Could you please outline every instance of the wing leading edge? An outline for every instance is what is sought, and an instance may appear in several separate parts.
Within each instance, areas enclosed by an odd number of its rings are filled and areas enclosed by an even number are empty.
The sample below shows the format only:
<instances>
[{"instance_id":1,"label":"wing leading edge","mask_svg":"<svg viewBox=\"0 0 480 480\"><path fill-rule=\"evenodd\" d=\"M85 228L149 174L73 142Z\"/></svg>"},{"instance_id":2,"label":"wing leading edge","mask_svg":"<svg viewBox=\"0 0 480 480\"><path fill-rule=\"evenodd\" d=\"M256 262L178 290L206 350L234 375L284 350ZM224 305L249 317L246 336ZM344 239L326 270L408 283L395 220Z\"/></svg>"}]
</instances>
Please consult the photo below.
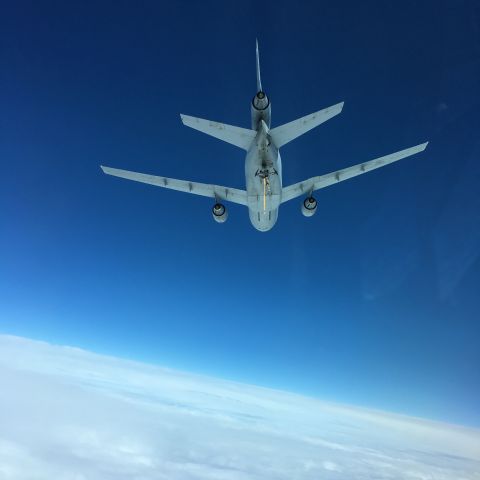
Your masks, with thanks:
<instances>
[{"instance_id":1,"label":"wing leading edge","mask_svg":"<svg viewBox=\"0 0 480 480\"><path fill-rule=\"evenodd\" d=\"M282 189L282 204L301 195L309 195L314 191L351 178L395 162L406 157L422 152L427 147L428 142L412 147L356 165L320 176L313 177L309 179L286 187Z\"/></svg>"},{"instance_id":2,"label":"wing leading edge","mask_svg":"<svg viewBox=\"0 0 480 480\"><path fill-rule=\"evenodd\" d=\"M102 165L101 168L105 174L169 189L227 201L247 206L247 193L243 190L227 187L175 179L146 174L108 167Z\"/></svg>"}]
</instances>

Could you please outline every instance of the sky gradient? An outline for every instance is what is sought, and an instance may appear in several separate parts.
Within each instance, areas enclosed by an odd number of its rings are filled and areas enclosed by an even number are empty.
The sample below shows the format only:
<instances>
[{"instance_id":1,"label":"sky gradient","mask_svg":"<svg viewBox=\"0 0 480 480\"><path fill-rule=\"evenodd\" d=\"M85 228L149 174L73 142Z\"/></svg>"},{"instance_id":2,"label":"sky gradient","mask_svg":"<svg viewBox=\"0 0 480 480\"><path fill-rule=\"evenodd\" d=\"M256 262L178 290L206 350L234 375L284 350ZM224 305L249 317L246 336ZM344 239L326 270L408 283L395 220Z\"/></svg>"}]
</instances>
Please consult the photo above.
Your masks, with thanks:
<instances>
[{"instance_id":1,"label":"sky gradient","mask_svg":"<svg viewBox=\"0 0 480 480\"><path fill-rule=\"evenodd\" d=\"M480 314L480 161L480 9L477 2L339 2L326 6L315 2L263 2L261 12L257 2L140 2L84 2L75 6L57 2L24 2L4 3L0 23L0 161L2 168L0 195L0 331L192 371L314 395L327 399L475 426L480 426ZM229 222L218 226L210 216L211 201L102 175L100 164L183 179L244 188L244 152L182 126L179 112L248 127L250 101L255 92L255 37L259 38L263 85L272 102L273 127L344 100L343 113L282 149L284 185L428 141L430 147L422 154L317 193L318 213L309 220L300 215L300 200L283 205L276 228L265 235L251 228L245 208L231 204Z\"/></svg>"}]
</instances>

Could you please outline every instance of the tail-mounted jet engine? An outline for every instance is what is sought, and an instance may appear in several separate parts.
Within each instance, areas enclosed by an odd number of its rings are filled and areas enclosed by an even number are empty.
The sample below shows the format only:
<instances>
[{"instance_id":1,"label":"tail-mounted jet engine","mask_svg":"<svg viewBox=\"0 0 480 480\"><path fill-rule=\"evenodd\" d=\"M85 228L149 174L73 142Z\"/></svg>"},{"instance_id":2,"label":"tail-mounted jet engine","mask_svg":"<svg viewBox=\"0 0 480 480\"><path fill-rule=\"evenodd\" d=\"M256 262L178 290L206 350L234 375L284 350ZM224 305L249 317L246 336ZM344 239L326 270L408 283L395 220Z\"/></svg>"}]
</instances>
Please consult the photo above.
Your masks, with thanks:
<instances>
[{"instance_id":1,"label":"tail-mounted jet engine","mask_svg":"<svg viewBox=\"0 0 480 480\"><path fill-rule=\"evenodd\" d=\"M270 103L268 98L265 92L259 90L253 99L252 102L253 107L257 110L264 110L268 108Z\"/></svg>"},{"instance_id":2,"label":"tail-mounted jet engine","mask_svg":"<svg viewBox=\"0 0 480 480\"><path fill-rule=\"evenodd\" d=\"M212 210L212 214L215 221L219 223L223 223L227 220L228 216L228 212L226 208L223 204L219 203L217 203L213 206Z\"/></svg>"},{"instance_id":3,"label":"tail-mounted jet engine","mask_svg":"<svg viewBox=\"0 0 480 480\"><path fill-rule=\"evenodd\" d=\"M314 215L316 211L317 207L317 202L315 198L311 196L308 196L304 201L301 208L302 214L306 217L310 217Z\"/></svg>"}]
</instances>

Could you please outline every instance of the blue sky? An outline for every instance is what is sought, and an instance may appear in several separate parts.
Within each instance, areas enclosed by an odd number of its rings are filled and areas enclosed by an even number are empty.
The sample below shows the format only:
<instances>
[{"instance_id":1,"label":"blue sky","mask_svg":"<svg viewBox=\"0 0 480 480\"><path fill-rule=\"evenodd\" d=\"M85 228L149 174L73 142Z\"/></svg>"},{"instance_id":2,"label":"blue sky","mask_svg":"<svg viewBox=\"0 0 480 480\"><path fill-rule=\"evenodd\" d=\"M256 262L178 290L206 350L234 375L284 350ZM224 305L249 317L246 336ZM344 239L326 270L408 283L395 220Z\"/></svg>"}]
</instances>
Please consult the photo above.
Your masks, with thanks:
<instances>
[{"instance_id":1,"label":"blue sky","mask_svg":"<svg viewBox=\"0 0 480 480\"><path fill-rule=\"evenodd\" d=\"M256 2L144 2L83 2L74 6L56 2L17 2L3 5L0 23L0 116L1 208L0 331L78 346L101 352L318 396L327 399L480 426L479 342L480 220L479 106L480 100L480 12L475 2L335 2L335 6L311 2ZM250 101L255 92L255 36L260 40L263 85L272 100L273 126L345 100L343 114L282 149L284 185L430 140L426 153L318 193L318 214L309 220L301 216L299 201L283 205L276 228L264 235L252 229L245 208L231 204L229 222L218 226L211 218L211 201L103 176L99 164L185 179L244 188L243 151L181 126L179 112L248 127Z\"/></svg>"}]
</instances>

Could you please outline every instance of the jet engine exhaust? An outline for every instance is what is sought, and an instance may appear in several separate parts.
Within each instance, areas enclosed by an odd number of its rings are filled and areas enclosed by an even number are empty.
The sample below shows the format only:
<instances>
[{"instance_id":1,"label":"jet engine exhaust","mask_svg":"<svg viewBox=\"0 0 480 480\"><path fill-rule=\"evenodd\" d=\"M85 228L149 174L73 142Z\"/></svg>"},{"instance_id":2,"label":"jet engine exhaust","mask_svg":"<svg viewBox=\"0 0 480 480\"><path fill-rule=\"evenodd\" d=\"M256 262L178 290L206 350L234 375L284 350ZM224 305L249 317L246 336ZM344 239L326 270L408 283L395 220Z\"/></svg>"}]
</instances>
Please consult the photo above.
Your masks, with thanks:
<instances>
[{"instance_id":1,"label":"jet engine exhaust","mask_svg":"<svg viewBox=\"0 0 480 480\"><path fill-rule=\"evenodd\" d=\"M306 217L310 217L314 215L316 211L317 207L317 202L315 198L311 196L305 199L303 203L301 208L302 214Z\"/></svg>"},{"instance_id":2,"label":"jet engine exhaust","mask_svg":"<svg viewBox=\"0 0 480 480\"><path fill-rule=\"evenodd\" d=\"M269 100L267 96L264 91L259 91L255 96L252 101L252 103L253 107L257 110L265 110L269 105Z\"/></svg>"},{"instance_id":3,"label":"jet engine exhaust","mask_svg":"<svg viewBox=\"0 0 480 480\"><path fill-rule=\"evenodd\" d=\"M212 214L214 219L217 223L223 223L227 220L228 216L228 212L226 208L223 204L219 203L217 203L213 206L212 210Z\"/></svg>"}]
</instances>

